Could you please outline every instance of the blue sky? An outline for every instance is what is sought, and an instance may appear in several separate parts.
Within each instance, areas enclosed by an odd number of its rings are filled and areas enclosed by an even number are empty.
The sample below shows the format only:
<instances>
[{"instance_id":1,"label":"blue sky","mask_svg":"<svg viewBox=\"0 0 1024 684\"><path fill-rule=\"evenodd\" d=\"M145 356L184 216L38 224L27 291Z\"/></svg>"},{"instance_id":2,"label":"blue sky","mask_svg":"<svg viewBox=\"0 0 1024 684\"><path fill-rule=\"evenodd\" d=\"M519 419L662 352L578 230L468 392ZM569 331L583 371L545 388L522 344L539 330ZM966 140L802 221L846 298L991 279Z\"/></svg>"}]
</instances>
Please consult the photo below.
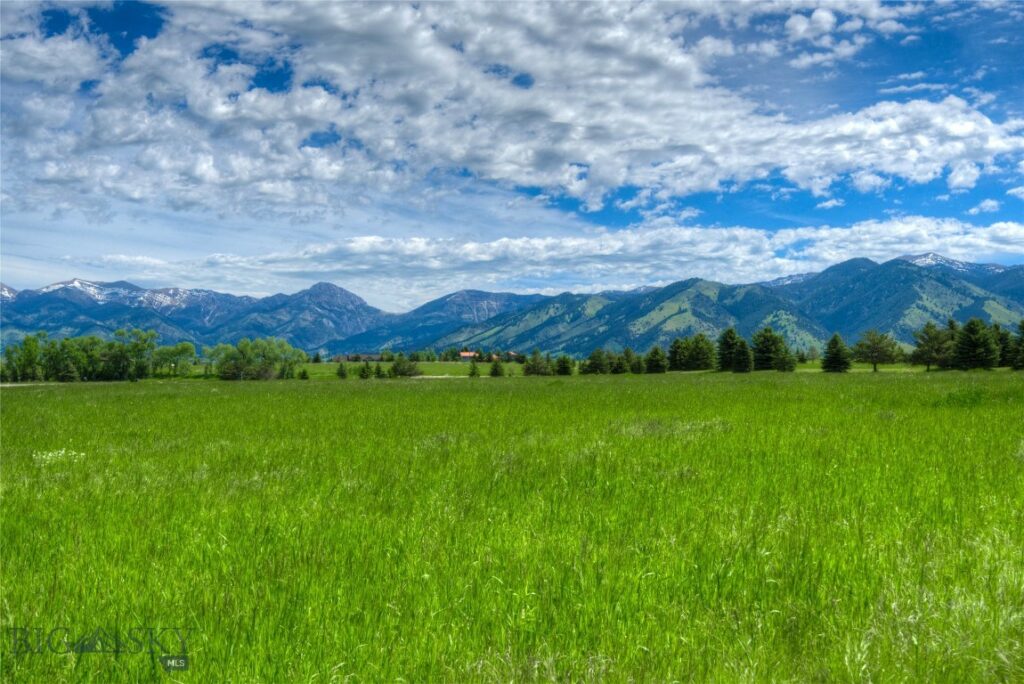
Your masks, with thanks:
<instances>
[{"instance_id":1,"label":"blue sky","mask_svg":"<svg viewBox=\"0 0 1024 684\"><path fill-rule=\"evenodd\" d=\"M549 292L635 287L696 276L745 283L820 268L861 255L878 260L929 250L974 261L1024 263L1024 6L1019 3L900 3L777 0L759 3L516 4L149 3L0 4L2 179L0 278L19 290L75 277L264 294L332 281L385 308L398 311L459 288Z\"/></svg>"}]
</instances>

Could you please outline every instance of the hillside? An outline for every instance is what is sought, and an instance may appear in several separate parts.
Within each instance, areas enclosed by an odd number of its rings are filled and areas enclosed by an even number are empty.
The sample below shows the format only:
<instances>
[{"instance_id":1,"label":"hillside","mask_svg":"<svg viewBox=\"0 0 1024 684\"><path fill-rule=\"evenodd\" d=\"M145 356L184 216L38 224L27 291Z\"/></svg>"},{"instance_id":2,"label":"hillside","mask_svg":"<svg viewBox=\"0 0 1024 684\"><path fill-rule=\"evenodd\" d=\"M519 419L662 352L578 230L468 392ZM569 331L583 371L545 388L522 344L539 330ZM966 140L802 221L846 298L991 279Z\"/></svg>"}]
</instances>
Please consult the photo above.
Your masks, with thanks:
<instances>
[{"instance_id":1,"label":"hillside","mask_svg":"<svg viewBox=\"0 0 1024 684\"><path fill-rule=\"evenodd\" d=\"M734 325L744 337L769 324L797 348L822 343L833 331L852 341L870 327L893 334L902 343L912 343L912 332L931 320L942 325L950 317L962 321L975 316L1012 327L1024 316L1024 267L960 262L932 254L902 257L880 264L867 259L851 259L814 274L801 274L758 284L730 285L703 279L682 280L663 287L587 294L569 293L553 296L463 290L441 297L403 314L389 313L372 306L353 293L330 283L320 283L297 293L258 298L184 288L145 289L124 281L104 283L75 279L32 290L16 290L0 284L0 330L4 344L40 330L54 336L97 335L108 338L116 329L131 326L156 330L165 344L185 340L201 345L236 341L243 337L279 336L308 351L341 352L374 352L381 349L408 350L461 346L585 354L596 347L646 349L655 344L667 345L674 337L702 332L712 337Z\"/></svg>"}]
</instances>

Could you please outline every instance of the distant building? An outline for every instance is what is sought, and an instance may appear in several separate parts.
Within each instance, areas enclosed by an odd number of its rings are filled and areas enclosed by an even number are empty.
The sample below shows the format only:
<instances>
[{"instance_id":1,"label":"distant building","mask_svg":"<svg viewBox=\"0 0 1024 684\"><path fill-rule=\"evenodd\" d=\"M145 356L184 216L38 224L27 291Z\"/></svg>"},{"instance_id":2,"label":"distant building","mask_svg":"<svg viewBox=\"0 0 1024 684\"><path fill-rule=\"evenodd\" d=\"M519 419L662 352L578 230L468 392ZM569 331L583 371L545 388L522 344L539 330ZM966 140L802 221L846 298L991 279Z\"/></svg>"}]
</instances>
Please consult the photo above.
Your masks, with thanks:
<instances>
[{"instance_id":1,"label":"distant building","mask_svg":"<svg viewBox=\"0 0 1024 684\"><path fill-rule=\"evenodd\" d=\"M468 362L473 360L476 356L475 352L469 351L463 351L459 353L459 360L460 362L464 361Z\"/></svg>"}]
</instances>

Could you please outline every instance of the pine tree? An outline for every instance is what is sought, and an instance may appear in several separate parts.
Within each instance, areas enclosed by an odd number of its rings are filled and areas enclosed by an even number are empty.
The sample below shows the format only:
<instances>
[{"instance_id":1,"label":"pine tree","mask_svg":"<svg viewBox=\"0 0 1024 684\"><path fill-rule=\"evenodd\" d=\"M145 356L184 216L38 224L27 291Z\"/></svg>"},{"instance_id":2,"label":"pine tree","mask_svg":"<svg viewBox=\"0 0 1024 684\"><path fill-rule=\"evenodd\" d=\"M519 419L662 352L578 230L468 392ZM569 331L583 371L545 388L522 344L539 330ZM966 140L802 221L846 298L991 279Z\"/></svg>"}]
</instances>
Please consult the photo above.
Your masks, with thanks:
<instances>
[{"instance_id":1,"label":"pine tree","mask_svg":"<svg viewBox=\"0 0 1024 684\"><path fill-rule=\"evenodd\" d=\"M492 362L490 367L489 374L492 377L504 377L505 371L502 363L499 358L495 358Z\"/></svg>"},{"instance_id":2,"label":"pine tree","mask_svg":"<svg viewBox=\"0 0 1024 684\"><path fill-rule=\"evenodd\" d=\"M369 379L372 375L372 370L368 359L360 368L359 375L360 379Z\"/></svg>"},{"instance_id":3,"label":"pine tree","mask_svg":"<svg viewBox=\"0 0 1024 684\"><path fill-rule=\"evenodd\" d=\"M606 354L602 349L598 348L593 351L585 362L581 366L580 370L581 374L607 374L610 370L610 365Z\"/></svg>"},{"instance_id":4,"label":"pine tree","mask_svg":"<svg viewBox=\"0 0 1024 684\"><path fill-rule=\"evenodd\" d=\"M829 341L821 364L822 370L826 372L835 372L839 373L848 372L852 365L850 349L844 343L840 335L836 332Z\"/></svg>"},{"instance_id":5,"label":"pine tree","mask_svg":"<svg viewBox=\"0 0 1024 684\"><path fill-rule=\"evenodd\" d=\"M574 364L572 359L566 355L560 355L557 360L555 371L557 375L567 376L572 375Z\"/></svg>"},{"instance_id":6,"label":"pine tree","mask_svg":"<svg viewBox=\"0 0 1024 684\"><path fill-rule=\"evenodd\" d=\"M609 354L610 359L609 372L612 374L624 374L629 372L629 367L623 354Z\"/></svg>"},{"instance_id":7,"label":"pine tree","mask_svg":"<svg viewBox=\"0 0 1024 684\"><path fill-rule=\"evenodd\" d=\"M715 366L715 348L712 342L702 332L684 340L683 361L683 370L691 371L696 370L712 370Z\"/></svg>"},{"instance_id":8,"label":"pine tree","mask_svg":"<svg viewBox=\"0 0 1024 684\"><path fill-rule=\"evenodd\" d=\"M978 318L971 318L957 333L954 351L954 366L963 370L978 368L991 369L999 363L999 347L988 326Z\"/></svg>"},{"instance_id":9,"label":"pine tree","mask_svg":"<svg viewBox=\"0 0 1024 684\"><path fill-rule=\"evenodd\" d=\"M991 333L999 348L999 360L996 366L1003 367L1008 367L1012 366L1015 353L1013 338L1009 330L1003 328L997 323L993 323L991 327Z\"/></svg>"},{"instance_id":10,"label":"pine tree","mask_svg":"<svg viewBox=\"0 0 1024 684\"><path fill-rule=\"evenodd\" d=\"M666 355L659 346L655 345L648 353L644 359L646 372L649 373L666 373L668 366Z\"/></svg>"},{"instance_id":11,"label":"pine tree","mask_svg":"<svg viewBox=\"0 0 1024 684\"><path fill-rule=\"evenodd\" d=\"M480 375L478 366L476 360L472 359L469 366L469 377L474 378L478 378Z\"/></svg>"},{"instance_id":12,"label":"pine tree","mask_svg":"<svg viewBox=\"0 0 1024 684\"><path fill-rule=\"evenodd\" d=\"M630 347L626 347L622 353L622 359L629 373L636 374L643 374L646 370L643 358L637 355Z\"/></svg>"},{"instance_id":13,"label":"pine tree","mask_svg":"<svg viewBox=\"0 0 1024 684\"><path fill-rule=\"evenodd\" d=\"M312 363L317 364L322 363L322 357L320 351L318 350L315 354L312 359Z\"/></svg>"},{"instance_id":14,"label":"pine tree","mask_svg":"<svg viewBox=\"0 0 1024 684\"><path fill-rule=\"evenodd\" d=\"M771 370L776 356L786 346L783 338L775 333L771 327L767 327L755 333L752 338L752 345L754 357L754 371Z\"/></svg>"},{"instance_id":15,"label":"pine tree","mask_svg":"<svg viewBox=\"0 0 1024 684\"><path fill-rule=\"evenodd\" d=\"M730 327L721 333L717 342L717 370L724 371L732 370L735 356L735 350L741 338L734 328Z\"/></svg>"},{"instance_id":16,"label":"pine tree","mask_svg":"<svg viewBox=\"0 0 1024 684\"><path fill-rule=\"evenodd\" d=\"M685 369L685 364L686 346L683 339L677 337L671 343L668 354L668 370L673 371L680 371Z\"/></svg>"},{"instance_id":17,"label":"pine tree","mask_svg":"<svg viewBox=\"0 0 1024 684\"><path fill-rule=\"evenodd\" d=\"M917 344L910 356L911 363L926 366L926 371L930 371L932 365L939 365L948 354L949 338L948 332L937 327L933 322L929 321L921 329L913 333Z\"/></svg>"},{"instance_id":18,"label":"pine tree","mask_svg":"<svg viewBox=\"0 0 1024 684\"><path fill-rule=\"evenodd\" d=\"M310 377L308 372L306 368L302 368L299 372L297 377L301 380L309 380Z\"/></svg>"},{"instance_id":19,"label":"pine tree","mask_svg":"<svg viewBox=\"0 0 1024 684\"><path fill-rule=\"evenodd\" d=\"M345 362L341 361L338 365L336 372L336 376L340 379L347 379L348 375Z\"/></svg>"},{"instance_id":20,"label":"pine tree","mask_svg":"<svg viewBox=\"0 0 1024 684\"><path fill-rule=\"evenodd\" d=\"M796 359L799 364L806 364L808 360L807 353L801 349L796 353Z\"/></svg>"},{"instance_id":21,"label":"pine tree","mask_svg":"<svg viewBox=\"0 0 1024 684\"><path fill-rule=\"evenodd\" d=\"M877 372L879 363L894 363L901 357L901 350L893 338L876 330L872 329L863 334L861 338L852 349L855 360L872 364L873 372Z\"/></svg>"},{"instance_id":22,"label":"pine tree","mask_svg":"<svg viewBox=\"0 0 1024 684\"><path fill-rule=\"evenodd\" d=\"M1014 350L1014 355L1012 363L1012 368L1015 370L1020 370L1024 369L1024 318L1018 323L1018 333L1015 342Z\"/></svg>"},{"instance_id":23,"label":"pine tree","mask_svg":"<svg viewBox=\"0 0 1024 684\"><path fill-rule=\"evenodd\" d=\"M740 337L733 349L733 360L731 370L737 373L747 373L753 371L754 360L753 353L746 341Z\"/></svg>"},{"instance_id":24,"label":"pine tree","mask_svg":"<svg viewBox=\"0 0 1024 684\"><path fill-rule=\"evenodd\" d=\"M373 370L373 376L378 379L386 378L386 375L380 363L381 362L377 362Z\"/></svg>"},{"instance_id":25,"label":"pine tree","mask_svg":"<svg viewBox=\"0 0 1024 684\"><path fill-rule=\"evenodd\" d=\"M772 363L774 370L781 372L791 372L795 371L797 362L797 357L792 354L788 347L784 346L777 351Z\"/></svg>"},{"instance_id":26,"label":"pine tree","mask_svg":"<svg viewBox=\"0 0 1024 684\"><path fill-rule=\"evenodd\" d=\"M947 369L956 367L955 353L956 341L961 327L955 319L949 318L944 332L946 341L943 355L939 358L938 365L941 368Z\"/></svg>"},{"instance_id":27,"label":"pine tree","mask_svg":"<svg viewBox=\"0 0 1024 684\"><path fill-rule=\"evenodd\" d=\"M536 375L539 376L548 376L553 374L553 370L551 366L549 357L542 356L538 349L534 349L529 359L523 366L523 375L530 376Z\"/></svg>"}]
</instances>

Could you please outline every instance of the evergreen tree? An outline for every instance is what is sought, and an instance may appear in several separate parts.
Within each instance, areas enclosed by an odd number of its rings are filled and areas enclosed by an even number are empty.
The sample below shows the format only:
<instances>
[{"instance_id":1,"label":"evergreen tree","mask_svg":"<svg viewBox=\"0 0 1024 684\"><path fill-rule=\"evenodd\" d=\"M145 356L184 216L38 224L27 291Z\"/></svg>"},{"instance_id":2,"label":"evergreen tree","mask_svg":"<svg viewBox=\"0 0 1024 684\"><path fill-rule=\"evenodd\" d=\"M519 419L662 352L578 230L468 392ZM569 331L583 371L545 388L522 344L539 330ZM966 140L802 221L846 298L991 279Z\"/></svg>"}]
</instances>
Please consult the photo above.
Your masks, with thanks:
<instances>
[{"instance_id":1,"label":"evergreen tree","mask_svg":"<svg viewBox=\"0 0 1024 684\"><path fill-rule=\"evenodd\" d=\"M604 350L598 348L593 351L585 362L581 364L580 371L581 374L607 374L610 370L609 362Z\"/></svg>"},{"instance_id":2,"label":"evergreen tree","mask_svg":"<svg viewBox=\"0 0 1024 684\"><path fill-rule=\"evenodd\" d=\"M668 370L673 371L680 371L685 369L685 360L686 346L683 339L677 337L672 342L669 349L668 358Z\"/></svg>"},{"instance_id":3,"label":"evergreen tree","mask_svg":"<svg viewBox=\"0 0 1024 684\"><path fill-rule=\"evenodd\" d=\"M775 357L786 347L784 339L773 331L772 327L767 327L755 333L752 338L752 345L754 357L754 371L772 370Z\"/></svg>"},{"instance_id":4,"label":"evergreen tree","mask_svg":"<svg viewBox=\"0 0 1024 684\"><path fill-rule=\"evenodd\" d=\"M797 357L790 351L788 347L784 346L777 351L772 363L774 370L781 372L791 372L795 371L797 362Z\"/></svg>"},{"instance_id":5,"label":"evergreen tree","mask_svg":"<svg viewBox=\"0 0 1024 684\"><path fill-rule=\"evenodd\" d=\"M478 366L476 360L472 359L469 366L469 377L474 378L478 378L480 375Z\"/></svg>"},{"instance_id":6,"label":"evergreen tree","mask_svg":"<svg viewBox=\"0 0 1024 684\"><path fill-rule=\"evenodd\" d=\"M926 365L926 371L930 371L932 365L939 365L949 355L949 335L947 331L939 328L933 322L929 321L922 328L914 333L916 347L910 356L911 364Z\"/></svg>"},{"instance_id":7,"label":"evergreen tree","mask_svg":"<svg viewBox=\"0 0 1024 684\"><path fill-rule=\"evenodd\" d=\"M684 340L683 351L683 370L710 370L715 368L715 346L702 332Z\"/></svg>"},{"instance_id":8,"label":"evergreen tree","mask_svg":"<svg viewBox=\"0 0 1024 684\"><path fill-rule=\"evenodd\" d=\"M496 357L492 362L490 367L489 374L492 377L504 377L505 373L504 368L500 359Z\"/></svg>"},{"instance_id":9,"label":"evergreen tree","mask_svg":"<svg viewBox=\"0 0 1024 684\"><path fill-rule=\"evenodd\" d=\"M370 363L367 359L360 368L359 375L360 379L369 379L373 374Z\"/></svg>"},{"instance_id":10,"label":"evergreen tree","mask_svg":"<svg viewBox=\"0 0 1024 684\"><path fill-rule=\"evenodd\" d=\"M322 357L320 351L318 350L314 355L312 359L312 363L317 364L322 363Z\"/></svg>"},{"instance_id":11,"label":"evergreen tree","mask_svg":"<svg viewBox=\"0 0 1024 684\"><path fill-rule=\"evenodd\" d=\"M622 359L629 373L636 374L643 374L645 371L645 365L642 357L638 356L630 347L626 347L622 353Z\"/></svg>"},{"instance_id":12,"label":"evergreen tree","mask_svg":"<svg viewBox=\"0 0 1024 684\"><path fill-rule=\"evenodd\" d=\"M610 361L609 370L610 374L624 374L629 372L629 367L623 354L609 354Z\"/></svg>"},{"instance_id":13,"label":"evergreen tree","mask_svg":"<svg viewBox=\"0 0 1024 684\"><path fill-rule=\"evenodd\" d=\"M753 352L745 340L740 337L733 348L733 361L731 371L738 373L746 373L753 371L754 361Z\"/></svg>"},{"instance_id":14,"label":"evergreen tree","mask_svg":"<svg viewBox=\"0 0 1024 684\"><path fill-rule=\"evenodd\" d=\"M402 377L412 377L421 375L422 373L419 369L417 363L407 358L401 351L395 357L388 371L388 376L393 378Z\"/></svg>"},{"instance_id":15,"label":"evergreen tree","mask_svg":"<svg viewBox=\"0 0 1024 684\"><path fill-rule=\"evenodd\" d=\"M816 345L811 345L807 352L807 358L809 362L816 361L820 359L820 351Z\"/></svg>"},{"instance_id":16,"label":"evergreen tree","mask_svg":"<svg viewBox=\"0 0 1024 684\"><path fill-rule=\"evenodd\" d=\"M343 360L339 362L338 367L336 371L336 376L340 379L347 379L348 373L346 366L346 364Z\"/></svg>"},{"instance_id":17,"label":"evergreen tree","mask_svg":"<svg viewBox=\"0 0 1024 684\"><path fill-rule=\"evenodd\" d=\"M808 361L808 357L806 352L801 349L796 353L796 359L799 364L806 364Z\"/></svg>"},{"instance_id":18,"label":"evergreen tree","mask_svg":"<svg viewBox=\"0 0 1024 684\"><path fill-rule=\"evenodd\" d=\"M645 367L647 373L665 373L668 368L667 358L660 346L654 345L644 359Z\"/></svg>"},{"instance_id":19,"label":"evergreen tree","mask_svg":"<svg viewBox=\"0 0 1024 684\"><path fill-rule=\"evenodd\" d=\"M566 355L560 355L557 360L555 371L557 375L567 376L572 375L574 364L572 358Z\"/></svg>"},{"instance_id":20,"label":"evergreen tree","mask_svg":"<svg viewBox=\"0 0 1024 684\"><path fill-rule=\"evenodd\" d=\"M727 371L732 370L735 357L735 350L741 338L734 328L730 327L721 333L717 341L717 369L720 371Z\"/></svg>"},{"instance_id":21,"label":"evergreen tree","mask_svg":"<svg viewBox=\"0 0 1024 684\"><path fill-rule=\"evenodd\" d=\"M1018 323L1018 333L1015 342L1014 353L1012 363L1012 368L1015 370L1020 370L1024 369L1024 318Z\"/></svg>"},{"instance_id":22,"label":"evergreen tree","mask_svg":"<svg viewBox=\"0 0 1024 684\"><path fill-rule=\"evenodd\" d=\"M854 358L859 361L872 364L873 372L877 372L879 363L894 363L899 359L902 353L899 347L893 338L874 329L865 332L853 348Z\"/></svg>"},{"instance_id":23,"label":"evergreen tree","mask_svg":"<svg viewBox=\"0 0 1024 684\"><path fill-rule=\"evenodd\" d=\"M999 361L999 347L988 326L978 318L972 318L957 333L954 351L954 366L964 370L977 368L990 369L996 366Z\"/></svg>"},{"instance_id":24,"label":"evergreen tree","mask_svg":"<svg viewBox=\"0 0 1024 684\"><path fill-rule=\"evenodd\" d=\"M991 333L999 348L999 360L996 366L1003 367L1008 367L1012 366L1015 353L1015 347L1013 342L1013 338L1009 330L1001 327L998 323L993 323L991 327Z\"/></svg>"},{"instance_id":25,"label":"evergreen tree","mask_svg":"<svg viewBox=\"0 0 1024 684\"><path fill-rule=\"evenodd\" d=\"M298 378L301 380L309 380L310 378L309 374L306 368L301 368L298 374Z\"/></svg>"},{"instance_id":26,"label":"evergreen tree","mask_svg":"<svg viewBox=\"0 0 1024 684\"><path fill-rule=\"evenodd\" d=\"M549 361L549 358L542 356L538 349L534 349L530 356L529 360L523 365L523 375L530 376L536 375L539 376L548 376L553 374L553 370Z\"/></svg>"},{"instance_id":27,"label":"evergreen tree","mask_svg":"<svg viewBox=\"0 0 1024 684\"><path fill-rule=\"evenodd\" d=\"M829 341L821 364L822 370L826 372L835 372L839 373L848 372L852 365L851 352L842 339L840 335L836 332Z\"/></svg>"},{"instance_id":28,"label":"evergreen tree","mask_svg":"<svg viewBox=\"0 0 1024 684\"><path fill-rule=\"evenodd\" d=\"M945 330L946 343L944 354L939 358L938 365L941 368L947 369L956 367L955 352L956 342L960 329L958 322L952 318L948 318Z\"/></svg>"}]
</instances>

